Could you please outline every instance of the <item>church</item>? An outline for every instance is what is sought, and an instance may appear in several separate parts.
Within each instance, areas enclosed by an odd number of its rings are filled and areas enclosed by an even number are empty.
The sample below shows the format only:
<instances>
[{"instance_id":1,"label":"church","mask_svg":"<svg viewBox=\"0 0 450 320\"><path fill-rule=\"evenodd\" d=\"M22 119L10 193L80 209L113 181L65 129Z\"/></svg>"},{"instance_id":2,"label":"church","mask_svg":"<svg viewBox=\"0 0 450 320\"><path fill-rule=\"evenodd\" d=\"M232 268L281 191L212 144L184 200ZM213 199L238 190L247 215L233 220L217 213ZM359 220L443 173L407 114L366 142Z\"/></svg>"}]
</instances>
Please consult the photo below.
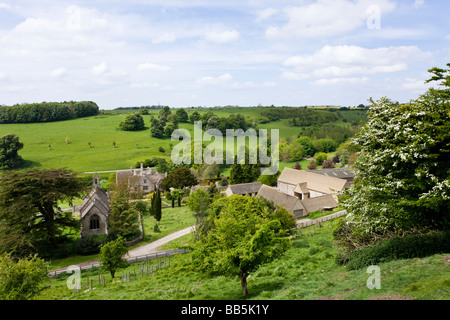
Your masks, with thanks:
<instances>
[{"instance_id":1,"label":"church","mask_svg":"<svg viewBox=\"0 0 450 320\"><path fill-rule=\"evenodd\" d=\"M110 198L109 191L107 192L103 191L100 186L100 179L97 173L93 176L92 183L92 189L87 196L85 196L81 205L79 208L81 228L80 235L82 238L87 236L108 234L110 207Z\"/></svg>"}]
</instances>

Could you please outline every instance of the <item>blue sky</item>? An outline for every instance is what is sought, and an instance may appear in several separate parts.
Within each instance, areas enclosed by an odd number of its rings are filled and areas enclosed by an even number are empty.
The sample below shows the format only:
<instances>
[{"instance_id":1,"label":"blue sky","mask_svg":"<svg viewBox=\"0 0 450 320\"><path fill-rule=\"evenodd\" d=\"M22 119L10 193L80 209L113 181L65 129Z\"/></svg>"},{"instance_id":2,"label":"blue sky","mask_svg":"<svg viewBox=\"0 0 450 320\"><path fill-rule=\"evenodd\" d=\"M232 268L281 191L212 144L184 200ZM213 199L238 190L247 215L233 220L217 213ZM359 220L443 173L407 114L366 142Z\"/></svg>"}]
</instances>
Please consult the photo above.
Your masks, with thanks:
<instances>
[{"instance_id":1,"label":"blue sky","mask_svg":"<svg viewBox=\"0 0 450 320\"><path fill-rule=\"evenodd\" d=\"M275 105L301 106L306 105L350 105L367 104L369 98L377 99L385 96L404 103L426 91L427 70L434 66L443 67L450 62L450 2L443 0L344 0L272 1L267 0L191 1L98 0L94 1L0 0L0 104L11 105L17 103L49 101L90 100L97 102L102 109L159 104L175 107L238 105L242 106Z\"/></svg>"}]
</instances>

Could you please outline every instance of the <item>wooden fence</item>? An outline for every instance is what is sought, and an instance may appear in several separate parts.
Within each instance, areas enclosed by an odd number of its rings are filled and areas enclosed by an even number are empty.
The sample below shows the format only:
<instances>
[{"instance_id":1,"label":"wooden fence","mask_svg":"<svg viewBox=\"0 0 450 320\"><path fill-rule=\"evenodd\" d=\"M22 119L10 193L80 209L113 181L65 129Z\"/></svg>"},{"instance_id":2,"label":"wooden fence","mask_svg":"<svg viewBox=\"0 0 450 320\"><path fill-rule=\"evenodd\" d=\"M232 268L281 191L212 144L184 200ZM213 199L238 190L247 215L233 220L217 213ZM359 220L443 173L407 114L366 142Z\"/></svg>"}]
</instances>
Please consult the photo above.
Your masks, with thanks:
<instances>
[{"instance_id":1,"label":"wooden fence","mask_svg":"<svg viewBox=\"0 0 450 320\"><path fill-rule=\"evenodd\" d=\"M128 263L134 263L149 260L162 258L171 256L180 253L185 253L189 251L186 249L176 249L174 250L169 250L148 254L134 257L130 257L126 259ZM48 275L51 277L73 270L74 269L69 267L50 271ZM80 266L80 271L87 270L100 267L100 264L97 262L93 262L91 263Z\"/></svg>"}]
</instances>

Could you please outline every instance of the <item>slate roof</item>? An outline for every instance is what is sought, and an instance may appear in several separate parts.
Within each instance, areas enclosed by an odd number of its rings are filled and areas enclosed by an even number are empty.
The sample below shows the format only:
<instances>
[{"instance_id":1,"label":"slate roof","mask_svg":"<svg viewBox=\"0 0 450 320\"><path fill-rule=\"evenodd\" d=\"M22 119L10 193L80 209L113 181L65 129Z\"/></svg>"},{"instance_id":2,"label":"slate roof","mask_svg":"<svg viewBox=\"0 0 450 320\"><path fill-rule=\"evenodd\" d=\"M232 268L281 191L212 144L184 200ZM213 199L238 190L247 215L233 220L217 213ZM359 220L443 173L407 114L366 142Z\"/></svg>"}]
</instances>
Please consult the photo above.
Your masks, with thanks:
<instances>
[{"instance_id":1,"label":"slate roof","mask_svg":"<svg viewBox=\"0 0 450 320\"><path fill-rule=\"evenodd\" d=\"M103 215L108 216L110 211L110 200L107 194L100 188L95 186L89 193L88 195L84 197L82 204L80 208L80 218L83 218L89 211L95 205Z\"/></svg>"},{"instance_id":2,"label":"slate roof","mask_svg":"<svg viewBox=\"0 0 450 320\"><path fill-rule=\"evenodd\" d=\"M149 168L144 169L134 169L118 171L116 173L116 183L124 183L128 184L130 177L133 184L143 185L147 185L149 183L143 183L143 179L147 179L149 181L154 185L159 185L166 176L165 174L161 174L155 171L153 171Z\"/></svg>"},{"instance_id":3,"label":"slate roof","mask_svg":"<svg viewBox=\"0 0 450 320\"><path fill-rule=\"evenodd\" d=\"M354 179L354 172L352 169L340 168L332 168L328 169L324 169L310 170L310 172L323 175L337 178L341 179L352 180Z\"/></svg>"},{"instance_id":4,"label":"slate roof","mask_svg":"<svg viewBox=\"0 0 450 320\"><path fill-rule=\"evenodd\" d=\"M257 193L260 189L262 185L260 182L254 182L252 183L236 184L232 185L228 185L228 189L230 189L233 194L237 194L241 195Z\"/></svg>"},{"instance_id":5,"label":"slate roof","mask_svg":"<svg viewBox=\"0 0 450 320\"><path fill-rule=\"evenodd\" d=\"M116 174L116 183L125 182L123 183L128 183L128 177L129 177L133 175L133 171L130 169L131 170L127 170L117 171Z\"/></svg>"}]
</instances>

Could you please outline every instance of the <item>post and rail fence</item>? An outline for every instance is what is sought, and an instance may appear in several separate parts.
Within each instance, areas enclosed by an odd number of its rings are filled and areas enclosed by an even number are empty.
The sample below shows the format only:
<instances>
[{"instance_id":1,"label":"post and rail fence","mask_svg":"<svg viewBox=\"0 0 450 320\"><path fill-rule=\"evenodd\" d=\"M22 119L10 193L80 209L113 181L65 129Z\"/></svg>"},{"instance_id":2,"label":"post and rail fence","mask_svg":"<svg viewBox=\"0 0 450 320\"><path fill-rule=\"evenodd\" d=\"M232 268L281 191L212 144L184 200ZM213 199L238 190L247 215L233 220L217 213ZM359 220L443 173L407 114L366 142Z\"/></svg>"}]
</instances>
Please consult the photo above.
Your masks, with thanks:
<instances>
[{"instance_id":1,"label":"post and rail fence","mask_svg":"<svg viewBox=\"0 0 450 320\"><path fill-rule=\"evenodd\" d=\"M137 256L125 258L128 263L134 263L144 261L172 256L176 254L189 252L187 249L176 249L172 250L168 250ZM93 263L84 264L79 267L81 271L100 267L100 264L97 262L91 262ZM60 268L62 269L53 270L48 273L49 277L51 277L67 272L70 268Z\"/></svg>"}]
</instances>

